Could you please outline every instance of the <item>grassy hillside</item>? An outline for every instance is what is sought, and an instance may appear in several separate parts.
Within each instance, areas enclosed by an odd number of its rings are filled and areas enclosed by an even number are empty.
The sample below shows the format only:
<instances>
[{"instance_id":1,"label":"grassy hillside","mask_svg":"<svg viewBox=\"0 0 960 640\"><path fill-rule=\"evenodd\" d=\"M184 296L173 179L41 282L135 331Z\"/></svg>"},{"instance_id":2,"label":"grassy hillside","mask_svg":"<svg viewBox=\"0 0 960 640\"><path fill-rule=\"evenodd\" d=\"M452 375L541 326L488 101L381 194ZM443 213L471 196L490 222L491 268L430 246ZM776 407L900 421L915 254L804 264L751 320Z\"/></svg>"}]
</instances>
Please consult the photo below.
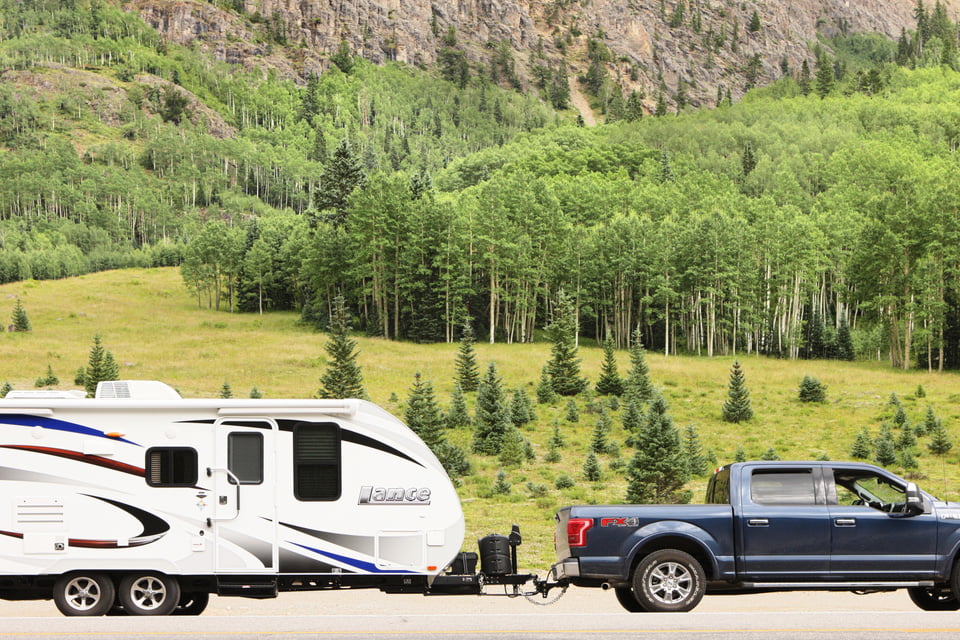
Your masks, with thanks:
<instances>
[{"instance_id":1,"label":"grassy hillside","mask_svg":"<svg viewBox=\"0 0 960 640\"><path fill-rule=\"evenodd\" d=\"M325 365L324 336L300 325L295 313L233 314L200 309L182 286L177 269L111 271L66 280L14 283L0 286L0 317L8 324L19 296L34 328L30 333L5 333L0 339L0 380L27 389L51 366L64 388L73 388L74 371L85 365L94 334L99 334L120 365L122 378L162 380L176 387L186 397L215 397L225 381L231 385L235 397L246 397L254 385L268 397L311 397L316 391ZM677 427L694 426L720 463L732 461L738 445L753 459L773 447L780 457L847 459L855 434L865 425L876 435L883 420L892 417L889 397L898 394L912 422L920 422L929 404L955 440L960 434L960 377L954 373L902 372L877 362L793 361L744 356L742 360L756 416L748 425L723 424L719 412L725 397L732 358L663 357L652 351L647 355L652 379L664 392ZM565 400L554 406L537 405L538 420L523 433L534 443L538 461L506 472L513 489L509 496L488 497L499 467L496 459L473 456L475 474L464 479L460 490L467 518L467 543L489 532L505 532L516 521L526 535L521 557L529 569L545 569L552 555L552 513L558 506L575 502L617 502L623 499L625 482L621 474L608 469L612 457L603 457L604 481L590 484L582 479L582 465L597 417L589 408L590 399L579 399L580 423L565 422ZM358 337L361 364L371 399L399 415L416 371L432 382L442 403L449 402L457 344L418 345ZM495 361L508 389L524 386L531 396L551 345L541 342L533 345L476 345L481 367ZM920 467L915 473L921 486L942 497L960 499L958 445L945 457L945 465L926 450L927 437L922 437L915 450ZM807 373L827 384L828 403L808 405L797 401L797 386ZM542 460L553 424L559 424L568 442L560 462L550 465ZM602 350L585 342L580 349L585 374L594 382L599 374ZM621 444L621 456L631 456L616 410L611 438ZM467 428L449 434L452 441L468 447L471 435ZM572 488L556 490L555 479L565 473L577 483ZM690 486L700 501L706 478L697 478ZM616 355L623 373L628 363L626 351ZM529 490L528 482L545 488Z\"/></svg>"}]
</instances>

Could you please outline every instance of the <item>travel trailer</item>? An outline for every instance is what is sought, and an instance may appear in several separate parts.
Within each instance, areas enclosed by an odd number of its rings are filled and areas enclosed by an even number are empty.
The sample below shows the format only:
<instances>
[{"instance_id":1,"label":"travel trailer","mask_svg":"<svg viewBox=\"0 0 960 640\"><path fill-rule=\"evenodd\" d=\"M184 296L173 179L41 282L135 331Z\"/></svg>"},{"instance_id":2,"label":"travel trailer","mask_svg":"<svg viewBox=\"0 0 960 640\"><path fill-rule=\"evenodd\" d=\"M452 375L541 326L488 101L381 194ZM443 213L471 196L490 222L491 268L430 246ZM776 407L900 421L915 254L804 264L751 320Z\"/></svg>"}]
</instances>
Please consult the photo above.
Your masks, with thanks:
<instances>
[{"instance_id":1,"label":"travel trailer","mask_svg":"<svg viewBox=\"0 0 960 640\"><path fill-rule=\"evenodd\" d=\"M461 549L465 523L456 491L435 455L406 425L371 403L355 400L183 399L173 388L154 380L101 382L93 399L62 391L14 391L0 401L0 497L7 507L0 509L0 599L52 599L65 615L94 616L113 612L138 615L197 614L205 607L211 594L274 598L280 591L375 587L388 592L426 592L446 581L451 592L478 592L475 575L450 579L448 566Z\"/></svg>"}]
</instances>

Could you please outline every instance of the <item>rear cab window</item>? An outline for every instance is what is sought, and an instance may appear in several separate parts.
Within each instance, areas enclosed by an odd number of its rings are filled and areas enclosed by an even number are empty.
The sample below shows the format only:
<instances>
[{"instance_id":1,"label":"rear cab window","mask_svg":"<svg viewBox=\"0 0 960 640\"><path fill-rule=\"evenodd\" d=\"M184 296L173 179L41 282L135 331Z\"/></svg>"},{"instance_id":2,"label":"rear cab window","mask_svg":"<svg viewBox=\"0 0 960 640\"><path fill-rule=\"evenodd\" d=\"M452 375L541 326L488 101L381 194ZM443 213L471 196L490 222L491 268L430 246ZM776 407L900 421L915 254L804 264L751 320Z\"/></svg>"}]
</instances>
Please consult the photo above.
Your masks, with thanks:
<instances>
[{"instance_id":1,"label":"rear cab window","mask_svg":"<svg viewBox=\"0 0 960 640\"><path fill-rule=\"evenodd\" d=\"M752 471L750 489L750 499L754 504L765 505L780 505L784 506L797 505L818 505L816 484L812 468L759 468Z\"/></svg>"}]
</instances>

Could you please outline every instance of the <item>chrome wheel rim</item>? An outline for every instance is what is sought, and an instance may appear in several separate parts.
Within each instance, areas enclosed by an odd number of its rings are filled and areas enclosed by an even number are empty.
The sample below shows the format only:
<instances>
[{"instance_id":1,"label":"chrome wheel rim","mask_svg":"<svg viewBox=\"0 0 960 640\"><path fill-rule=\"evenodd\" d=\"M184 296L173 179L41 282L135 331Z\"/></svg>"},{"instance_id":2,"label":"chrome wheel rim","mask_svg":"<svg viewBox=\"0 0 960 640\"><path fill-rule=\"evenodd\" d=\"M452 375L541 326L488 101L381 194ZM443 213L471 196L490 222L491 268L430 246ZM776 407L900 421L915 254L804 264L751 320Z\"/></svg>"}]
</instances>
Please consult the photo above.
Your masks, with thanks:
<instances>
[{"instance_id":1,"label":"chrome wheel rim","mask_svg":"<svg viewBox=\"0 0 960 640\"><path fill-rule=\"evenodd\" d=\"M166 587L162 580L152 576L146 576L136 580L132 585L130 592L131 600L139 608L146 611L151 611L157 609L166 601L168 594Z\"/></svg>"},{"instance_id":2,"label":"chrome wheel rim","mask_svg":"<svg viewBox=\"0 0 960 640\"><path fill-rule=\"evenodd\" d=\"M80 576L72 579L66 585L64 591L65 599L71 608L77 611L89 611L95 607L100 603L102 596L100 586L96 581L84 576Z\"/></svg>"},{"instance_id":3,"label":"chrome wheel rim","mask_svg":"<svg viewBox=\"0 0 960 640\"><path fill-rule=\"evenodd\" d=\"M650 572L647 579L647 590L651 598L666 605L675 605L681 603L690 596L693 591L695 582L692 574L684 565L674 562L667 562L656 565Z\"/></svg>"}]
</instances>

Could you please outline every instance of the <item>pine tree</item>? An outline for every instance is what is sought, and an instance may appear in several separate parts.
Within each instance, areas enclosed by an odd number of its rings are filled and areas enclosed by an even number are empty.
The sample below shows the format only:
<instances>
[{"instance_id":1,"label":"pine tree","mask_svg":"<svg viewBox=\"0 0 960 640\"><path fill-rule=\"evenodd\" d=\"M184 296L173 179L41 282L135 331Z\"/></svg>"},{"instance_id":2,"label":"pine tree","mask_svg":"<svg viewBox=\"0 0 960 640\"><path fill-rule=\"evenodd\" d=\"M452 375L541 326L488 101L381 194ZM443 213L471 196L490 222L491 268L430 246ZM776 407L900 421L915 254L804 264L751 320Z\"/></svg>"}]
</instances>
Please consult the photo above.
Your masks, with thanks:
<instances>
[{"instance_id":1,"label":"pine tree","mask_svg":"<svg viewBox=\"0 0 960 640\"><path fill-rule=\"evenodd\" d=\"M801 93L806 96L810 93L811 87L811 74L808 61L805 58L802 63L799 80L798 82Z\"/></svg>"},{"instance_id":2,"label":"pine tree","mask_svg":"<svg viewBox=\"0 0 960 640\"><path fill-rule=\"evenodd\" d=\"M510 493L512 485L506 481L506 473L502 468L498 471L496 483L493 485L492 492L495 495L506 495Z\"/></svg>"},{"instance_id":3,"label":"pine tree","mask_svg":"<svg viewBox=\"0 0 960 640\"><path fill-rule=\"evenodd\" d=\"M531 400L524 389L521 387L513 390L512 400L510 406L511 422L518 428L535 420Z\"/></svg>"},{"instance_id":4,"label":"pine tree","mask_svg":"<svg viewBox=\"0 0 960 640\"><path fill-rule=\"evenodd\" d=\"M520 466L526 460L525 449L526 442L519 430L515 427L509 426L504 433L499 447L498 458L499 463L505 467L511 467Z\"/></svg>"},{"instance_id":5,"label":"pine tree","mask_svg":"<svg viewBox=\"0 0 960 640\"><path fill-rule=\"evenodd\" d=\"M502 381L498 374L494 363L490 363L486 373L479 384L475 415L476 429L473 440L472 448L474 453L492 455L498 453L505 433L510 426L509 417L509 410L506 403L502 387Z\"/></svg>"},{"instance_id":6,"label":"pine tree","mask_svg":"<svg viewBox=\"0 0 960 640\"><path fill-rule=\"evenodd\" d=\"M18 297L15 304L14 310L12 314L12 322L15 332L31 332L31 324L27 313L23 306L20 298Z\"/></svg>"},{"instance_id":7,"label":"pine tree","mask_svg":"<svg viewBox=\"0 0 960 640\"><path fill-rule=\"evenodd\" d=\"M864 426L858 433L854 441L850 454L854 459L869 459L872 453L873 447L872 437L868 428Z\"/></svg>"},{"instance_id":8,"label":"pine tree","mask_svg":"<svg viewBox=\"0 0 960 640\"><path fill-rule=\"evenodd\" d=\"M630 394L627 399L626 405L621 417L622 422L624 429L627 434L625 443L629 446L636 446L635 439L641 425L643 417L641 407L641 403L636 394Z\"/></svg>"},{"instance_id":9,"label":"pine tree","mask_svg":"<svg viewBox=\"0 0 960 640\"><path fill-rule=\"evenodd\" d=\"M774 448L771 445L761 456L761 460L768 461L775 461L781 459Z\"/></svg>"},{"instance_id":10,"label":"pine tree","mask_svg":"<svg viewBox=\"0 0 960 640\"><path fill-rule=\"evenodd\" d=\"M88 396L95 397L98 382L114 380L118 377L112 354L104 349L101 337L98 333L94 337L94 341L89 354L88 363L83 375L83 383Z\"/></svg>"},{"instance_id":11,"label":"pine tree","mask_svg":"<svg viewBox=\"0 0 960 640\"><path fill-rule=\"evenodd\" d=\"M568 401L566 407L566 413L565 418L567 422L575 423L579 423L579 411L578 406L575 400L571 398Z\"/></svg>"},{"instance_id":12,"label":"pine tree","mask_svg":"<svg viewBox=\"0 0 960 640\"><path fill-rule=\"evenodd\" d=\"M595 427L592 436L590 449L597 454L603 454L607 452L608 446L607 435L609 434L612 424L612 420L607 412L603 410L595 423Z\"/></svg>"},{"instance_id":13,"label":"pine tree","mask_svg":"<svg viewBox=\"0 0 960 640\"><path fill-rule=\"evenodd\" d=\"M319 211L326 211L328 218L334 227L341 227L346 222L347 210L347 200L354 190L363 186L366 181L366 176L361 162L354 154L348 139L343 138L329 161L325 166L320 180L321 190L314 194L314 200Z\"/></svg>"},{"instance_id":14,"label":"pine tree","mask_svg":"<svg viewBox=\"0 0 960 640\"><path fill-rule=\"evenodd\" d=\"M233 397L232 388L229 382L225 381L222 386L219 393L219 398L224 399L229 399Z\"/></svg>"},{"instance_id":15,"label":"pine tree","mask_svg":"<svg viewBox=\"0 0 960 640\"><path fill-rule=\"evenodd\" d=\"M846 321L842 321L837 331L837 357L839 360L852 361L856 358L850 329Z\"/></svg>"},{"instance_id":16,"label":"pine tree","mask_svg":"<svg viewBox=\"0 0 960 640\"><path fill-rule=\"evenodd\" d=\"M471 323L468 319L464 324L464 328L455 364L455 375L456 381L464 392L476 391L479 385L480 377L475 350L474 351L475 337Z\"/></svg>"},{"instance_id":17,"label":"pine tree","mask_svg":"<svg viewBox=\"0 0 960 640\"><path fill-rule=\"evenodd\" d=\"M939 456L945 456L952 448L953 444L952 440L946 430L941 421L937 419L936 425L930 433L931 439L927 446L929 451L934 455Z\"/></svg>"},{"instance_id":18,"label":"pine tree","mask_svg":"<svg viewBox=\"0 0 960 640\"><path fill-rule=\"evenodd\" d=\"M558 394L554 391L548 370L548 366L544 365L542 369L541 374L536 390L537 402L541 404L550 404L554 402L559 398Z\"/></svg>"},{"instance_id":19,"label":"pine tree","mask_svg":"<svg viewBox=\"0 0 960 640\"><path fill-rule=\"evenodd\" d=\"M548 441L548 446L552 447L556 447L557 449L564 448L566 444L562 434L558 423L554 423L550 438Z\"/></svg>"},{"instance_id":20,"label":"pine tree","mask_svg":"<svg viewBox=\"0 0 960 640\"><path fill-rule=\"evenodd\" d=\"M584 478L588 481L595 482L602 480L602 471L596 454L591 450L586 457L583 469Z\"/></svg>"},{"instance_id":21,"label":"pine tree","mask_svg":"<svg viewBox=\"0 0 960 640\"><path fill-rule=\"evenodd\" d=\"M619 396L623 394L624 388L624 384L618 372L617 367L614 350L614 343L611 337L607 337L603 345L604 356L601 368L600 376L595 386L596 392L600 395L606 395Z\"/></svg>"},{"instance_id":22,"label":"pine tree","mask_svg":"<svg viewBox=\"0 0 960 640\"><path fill-rule=\"evenodd\" d=\"M753 416L748 390L746 386L744 374L739 361L735 361L731 370L728 393L728 399L723 406L722 416L724 421L735 423L749 421Z\"/></svg>"},{"instance_id":23,"label":"pine tree","mask_svg":"<svg viewBox=\"0 0 960 640\"><path fill-rule=\"evenodd\" d=\"M825 54L817 60L816 85L816 90L821 99L825 98L832 90L835 82L833 66Z\"/></svg>"},{"instance_id":24,"label":"pine tree","mask_svg":"<svg viewBox=\"0 0 960 640\"><path fill-rule=\"evenodd\" d=\"M904 408L901 404L897 404L897 409L893 418L894 425L898 428L902 428L909 424L909 420Z\"/></svg>"},{"instance_id":25,"label":"pine tree","mask_svg":"<svg viewBox=\"0 0 960 640\"><path fill-rule=\"evenodd\" d=\"M697 430L692 425L688 425L684 430L684 438L683 443L686 462L691 475L696 476L703 476L708 472L707 462Z\"/></svg>"},{"instance_id":26,"label":"pine tree","mask_svg":"<svg viewBox=\"0 0 960 640\"><path fill-rule=\"evenodd\" d=\"M36 387L52 387L59 384L59 378L54 373L52 369L52 365L48 364L47 372L45 376L41 376L36 379L35 384Z\"/></svg>"},{"instance_id":27,"label":"pine tree","mask_svg":"<svg viewBox=\"0 0 960 640\"><path fill-rule=\"evenodd\" d=\"M801 402L811 402L822 403L826 402L826 386L816 378L805 374L799 388L799 398Z\"/></svg>"},{"instance_id":28,"label":"pine tree","mask_svg":"<svg viewBox=\"0 0 960 640\"><path fill-rule=\"evenodd\" d=\"M3 385L0 389L0 398L5 398L9 392L14 389L13 385L7 381Z\"/></svg>"},{"instance_id":29,"label":"pine tree","mask_svg":"<svg viewBox=\"0 0 960 640\"><path fill-rule=\"evenodd\" d=\"M553 342L550 359L546 365L554 391L562 396L573 396L585 390L589 382L580 375L580 360L577 356L577 325L576 310L572 300L561 290L557 299L552 322L547 329Z\"/></svg>"},{"instance_id":30,"label":"pine tree","mask_svg":"<svg viewBox=\"0 0 960 640\"><path fill-rule=\"evenodd\" d=\"M423 380L421 373L416 371L413 383L409 390L404 415L405 422L433 452L445 439L444 430L446 423L440 407L436 400L432 384L428 381Z\"/></svg>"},{"instance_id":31,"label":"pine tree","mask_svg":"<svg viewBox=\"0 0 960 640\"><path fill-rule=\"evenodd\" d=\"M624 384L625 391L628 396L634 396L641 401L648 401L654 394L653 386L649 378L649 369L646 359L646 352L643 346L641 330L635 329L632 335L629 353L631 366Z\"/></svg>"},{"instance_id":32,"label":"pine tree","mask_svg":"<svg viewBox=\"0 0 960 640\"><path fill-rule=\"evenodd\" d=\"M253 386L249 394L249 398L254 399L259 399L263 398L263 393L257 388L259 387Z\"/></svg>"},{"instance_id":33,"label":"pine tree","mask_svg":"<svg viewBox=\"0 0 960 640\"><path fill-rule=\"evenodd\" d=\"M907 424L902 430L896 441L896 447L900 450L908 450L917 444L917 440L913 429Z\"/></svg>"},{"instance_id":34,"label":"pine tree","mask_svg":"<svg viewBox=\"0 0 960 640\"><path fill-rule=\"evenodd\" d=\"M876 444L875 460L877 464L886 467L896 463L896 454L894 442L891 438L879 438Z\"/></svg>"},{"instance_id":35,"label":"pine tree","mask_svg":"<svg viewBox=\"0 0 960 640\"><path fill-rule=\"evenodd\" d=\"M758 33L761 29L761 24L760 19L756 10L754 10L751 16L750 21L748 26L748 30L752 33Z\"/></svg>"},{"instance_id":36,"label":"pine tree","mask_svg":"<svg viewBox=\"0 0 960 640\"><path fill-rule=\"evenodd\" d=\"M327 369L321 378L321 388L318 392L318 397L327 399L344 398L366 398L361 368L357 361L359 353L356 349L357 342L349 337L350 323L343 296L338 295L335 299L330 322L330 338L324 347L330 358Z\"/></svg>"},{"instance_id":37,"label":"pine tree","mask_svg":"<svg viewBox=\"0 0 960 640\"><path fill-rule=\"evenodd\" d=\"M456 383L451 399L451 404L446 416L446 422L448 427L452 428L462 426L469 426L472 422L464 394L460 385Z\"/></svg>"},{"instance_id":38,"label":"pine tree","mask_svg":"<svg viewBox=\"0 0 960 640\"><path fill-rule=\"evenodd\" d=\"M643 425L637 436L637 449L627 469L628 486L625 501L635 503L685 503L690 501L692 493L682 489L690 477L679 432L674 426L667 412L667 404L661 395L652 400Z\"/></svg>"},{"instance_id":39,"label":"pine tree","mask_svg":"<svg viewBox=\"0 0 960 640\"><path fill-rule=\"evenodd\" d=\"M735 451L734 462L743 462L747 461L747 456L745 451L742 445L738 445L737 449Z\"/></svg>"},{"instance_id":40,"label":"pine tree","mask_svg":"<svg viewBox=\"0 0 960 640\"><path fill-rule=\"evenodd\" d=\"M922 425L917 425L916 431L918 435L931 434L935 431L940 422L937 418L931 405L928 405Z\"/></svg>"}]
</instances>

